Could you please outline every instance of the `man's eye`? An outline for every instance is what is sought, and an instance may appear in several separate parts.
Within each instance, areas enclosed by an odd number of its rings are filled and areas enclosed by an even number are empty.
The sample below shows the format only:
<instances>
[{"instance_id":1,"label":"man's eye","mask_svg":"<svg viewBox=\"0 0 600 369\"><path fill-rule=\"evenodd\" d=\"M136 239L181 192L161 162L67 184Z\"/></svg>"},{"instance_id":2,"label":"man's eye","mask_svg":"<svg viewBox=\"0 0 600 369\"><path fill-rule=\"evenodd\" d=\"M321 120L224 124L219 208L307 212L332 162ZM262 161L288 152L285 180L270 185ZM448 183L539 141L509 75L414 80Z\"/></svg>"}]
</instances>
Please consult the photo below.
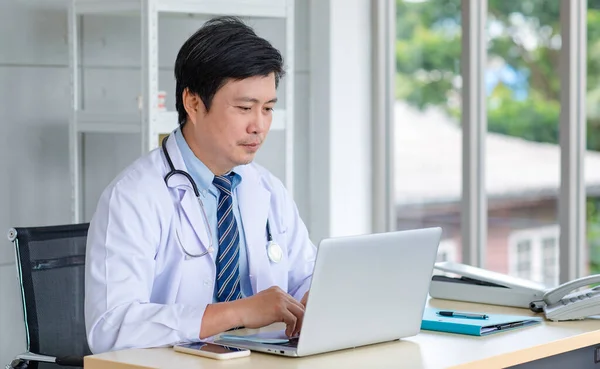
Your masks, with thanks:
<instances>
[{"instance_id":1,"label":"man's eye","mask_svg":"<svg viewBox=\"0 0 600 369\"><path fill-rule=\"evenodd\" d=\"M275 109L272 107L266 107L265 110L269 112L271 112Z\"/></svg>"},{"instance_id":2,"label":"man's eye","mask_svg":"<svg viewBox=\"0 0 600 369\"><path fill-rule=\"evenodd\" d=\"M237 107L243 111L249 111L252 109L249 107L239 106Z\"/></svg>"}]
</instances>

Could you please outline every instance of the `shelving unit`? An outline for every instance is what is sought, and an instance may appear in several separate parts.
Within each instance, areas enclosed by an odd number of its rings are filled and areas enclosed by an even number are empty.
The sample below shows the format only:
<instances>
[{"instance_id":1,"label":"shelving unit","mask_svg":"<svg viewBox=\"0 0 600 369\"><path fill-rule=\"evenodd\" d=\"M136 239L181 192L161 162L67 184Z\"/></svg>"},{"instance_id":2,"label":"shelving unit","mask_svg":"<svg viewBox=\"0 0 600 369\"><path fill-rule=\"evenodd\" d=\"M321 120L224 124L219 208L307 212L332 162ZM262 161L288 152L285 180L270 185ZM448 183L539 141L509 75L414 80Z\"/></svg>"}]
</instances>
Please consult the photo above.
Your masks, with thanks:
<instances>
[{"instance_id":1,"label":"shelving unit","mask_svg":"<svg viewBox=\"0 0 600 369\"><path fill-rule=\"evenodd\" d=\"M87 133L136 133L140 135L142 154L159 146L159 134L169 133L177 127L177 111L159 111L158 106L158 17L178 14L213 15L228 15L244 17L273 18L281 18L285 20L286 43L285 50L281 50L286 61L285 92L286 107L275 111L271 130L285 131L285 176L283 180L288 190L293 194L294 90L294 0L69 0L68 13L69 64L70 73L72 109L70 117L69 136L70 168L72 196L72 219L74 223L81 222L82 192L82 154L79 140L81 135ZM141 87L142 107L138 113L114 113L103 111L88 111L80 109L80 79L79 68L80 64L78 17L91 14L135 16L141 18Z\"/></svg>"}]
</instances>

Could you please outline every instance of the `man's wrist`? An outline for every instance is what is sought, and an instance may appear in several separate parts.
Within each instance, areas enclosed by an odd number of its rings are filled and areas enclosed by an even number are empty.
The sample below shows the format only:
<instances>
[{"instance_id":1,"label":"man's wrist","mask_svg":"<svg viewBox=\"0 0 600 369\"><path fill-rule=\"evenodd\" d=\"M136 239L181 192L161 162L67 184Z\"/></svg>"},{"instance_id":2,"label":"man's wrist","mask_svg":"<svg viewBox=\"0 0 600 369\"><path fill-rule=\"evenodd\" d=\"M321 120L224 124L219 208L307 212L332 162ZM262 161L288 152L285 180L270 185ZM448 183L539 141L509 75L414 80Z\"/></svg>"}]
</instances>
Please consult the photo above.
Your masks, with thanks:
<instances>
[{"instance_id":1,"label":"man's wrist","mask_svg":"<svg viewBox=\"0 0 600 369\"><path fill-rule=\"evenodd\" d=\"M243 320L244 315L242 312L245 302L243 298L239 300L232 301L227 303L227 307L226 312L228 321L231 323L231 328L235 328L244 326L244 318Z\"/></svg>"},{"instance_id":2,"label":"man's wrist","mask_svg":"<svg viewBox=\"0 0 600 369\"><path fill-rule=\"evenodd\" d=\"M240 300L230 302L210 304L206 307L202 322L202 326L200 334L200 339L205 339L233 328L239 327L243 325L243 314L241 311L243 304Z\"/></svg>"}]
</instances>

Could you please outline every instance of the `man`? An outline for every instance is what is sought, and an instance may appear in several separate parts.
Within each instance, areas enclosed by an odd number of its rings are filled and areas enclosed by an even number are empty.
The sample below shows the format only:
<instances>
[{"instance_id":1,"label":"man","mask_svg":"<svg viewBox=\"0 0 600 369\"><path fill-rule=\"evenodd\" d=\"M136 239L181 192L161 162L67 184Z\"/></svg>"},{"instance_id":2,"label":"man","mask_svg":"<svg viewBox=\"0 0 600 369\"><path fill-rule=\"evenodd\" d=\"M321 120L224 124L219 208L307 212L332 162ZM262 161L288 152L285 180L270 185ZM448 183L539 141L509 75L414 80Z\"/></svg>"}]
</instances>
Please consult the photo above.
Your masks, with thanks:
<instances>
[{"instance_id":1,"label":"man","mask_svg":"<svg viewBox=\"0 0 600 369\"><path fill-rule=\"evenodd\" d=\"M288 336L298 335L301 326L316 253L294 203L279 180L252 161L270 129L278 82L284 73L281 54L236 18L222 17L209 21L187 40L179 51L175 65L176 103L180 126L168 138L162 147L140 158L120 174L103 192L89 228L86 259L85 310L87 336L90 349L95 353L134 347L153 347L204 339L236 327L258 328L276 322L285 322Z\"/></svg>"}]
</instances>

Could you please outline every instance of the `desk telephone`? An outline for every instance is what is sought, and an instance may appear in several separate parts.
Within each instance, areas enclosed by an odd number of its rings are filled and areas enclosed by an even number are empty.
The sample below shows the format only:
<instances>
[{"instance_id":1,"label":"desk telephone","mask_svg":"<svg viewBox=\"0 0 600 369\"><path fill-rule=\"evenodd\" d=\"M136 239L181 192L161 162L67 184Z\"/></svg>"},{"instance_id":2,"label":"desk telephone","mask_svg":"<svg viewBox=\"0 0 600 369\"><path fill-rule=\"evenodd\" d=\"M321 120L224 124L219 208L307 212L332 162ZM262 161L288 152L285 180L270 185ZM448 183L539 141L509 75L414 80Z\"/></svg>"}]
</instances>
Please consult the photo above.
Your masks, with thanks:
<instances>
[{"instance_id":1,"label":"desk telephone","mask_svg":"<svg viewBox=\"0 0 600 369\"><path fill-rule=\"evenodd\" d=\"M600 283L600 275L593 275L568 282L547 291L544 295L542 301L537 301L531 302L530 306L531 310L538 312L543 311L547 319L556 321L582 319L589 316L600 315L600 286L598 286L577 292L572 291L596 283Z\"/></svg>"},{"instance_id":2,"label":"desk telephone","mask_svg":"<svg viewBox=\"0 0 600 369\"><path fill-rule=\"evenodd\" d=\"M543 285L527 280L459 263L447 262L437 262L434 269L459 276L455 277L440 275L433 275L429 293L431 297L461 301L528 308L537 313L544 313L547 319L557 321L583 319L589 316L600 315L600 286L594 287L578 292L574 291L600 282L600 274L585 277L565 283L555 288L550 289Z\"/></svg>"}]
</instances>

